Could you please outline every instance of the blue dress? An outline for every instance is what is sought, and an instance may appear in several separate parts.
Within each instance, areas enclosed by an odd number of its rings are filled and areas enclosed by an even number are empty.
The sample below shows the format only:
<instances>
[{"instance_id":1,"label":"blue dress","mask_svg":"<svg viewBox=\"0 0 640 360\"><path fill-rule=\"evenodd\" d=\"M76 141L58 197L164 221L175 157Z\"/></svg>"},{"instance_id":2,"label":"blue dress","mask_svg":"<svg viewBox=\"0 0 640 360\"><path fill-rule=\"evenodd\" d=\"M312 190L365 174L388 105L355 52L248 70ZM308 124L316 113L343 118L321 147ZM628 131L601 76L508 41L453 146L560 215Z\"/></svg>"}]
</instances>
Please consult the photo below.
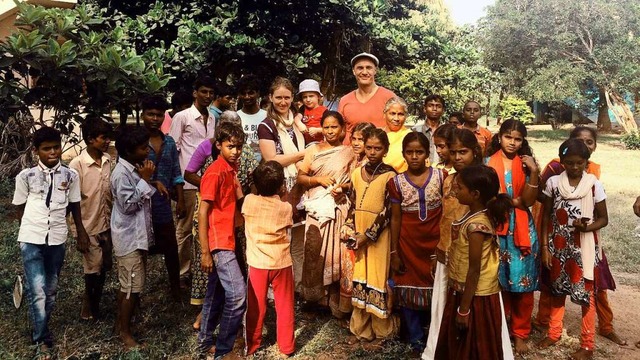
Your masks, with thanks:
<instances>
[{"instance_id":1,"label":"blue dress","mask_svg":"<svg viewBox=\"0 0 640 360\"><path fill-rule=\"evenodd\" d=\"M534 291L538 289L540 262L539 252L540 252L538 237L531 211L527 210L529 221L529 230L531 246L531 252L528 256L523 256L519 248L515 247L513 232L515 225L515 211L511 210L509 216L509 230L507 235L499 236L500 259L499 270L499 281L503 291L521 293ZM504 174L507 194L513 197L512 175L511 170L506 170Z\"/></svg>"}]
</instances>

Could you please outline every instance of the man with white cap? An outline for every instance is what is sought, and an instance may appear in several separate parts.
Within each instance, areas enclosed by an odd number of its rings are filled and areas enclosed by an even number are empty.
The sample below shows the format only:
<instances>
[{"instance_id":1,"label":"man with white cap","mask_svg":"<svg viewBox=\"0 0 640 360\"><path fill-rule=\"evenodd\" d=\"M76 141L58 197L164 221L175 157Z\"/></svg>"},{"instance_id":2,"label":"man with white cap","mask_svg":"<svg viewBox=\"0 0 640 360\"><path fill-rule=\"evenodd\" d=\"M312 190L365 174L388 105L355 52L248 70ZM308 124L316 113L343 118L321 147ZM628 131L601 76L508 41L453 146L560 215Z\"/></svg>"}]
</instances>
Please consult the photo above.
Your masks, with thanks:
<instances>
[{"instance_id":1,"label":"man with white cap","mask_svg":"<svg viewBox=\"0 0 640 360\"><path fill-rule=\"evenodd\" d=\"M383 114L385 103L392 97L396 95L393 92L375 83L375 77L379 63L378 58L370 53L363 52L355 56L351 60L352 70L357 82L358 88L342 97L339 103L338 110L344 117L347 127L347 135L345 139L345 143L349 143L353 127L358 123L363 122L372 122L376 127L383 128L386 124Z\"/></svg>"},{"instance_id":2,"label":"man with white cap","mask_svg":"<svg viewBox=\"0 0 640 360\"><path fill-rule=\"evenodd\" d=\"M297 94L302 102L304 107L301 111L301 123L299 127L297 123L295 124L304 135L306 146L309 146L311 143L324 141L322 131L321 120L323 113L328 109L322 105L322 95L319 84L316 80L310 79L306 79L300 83L299 90Z\"/></svg>"}]
</instances>

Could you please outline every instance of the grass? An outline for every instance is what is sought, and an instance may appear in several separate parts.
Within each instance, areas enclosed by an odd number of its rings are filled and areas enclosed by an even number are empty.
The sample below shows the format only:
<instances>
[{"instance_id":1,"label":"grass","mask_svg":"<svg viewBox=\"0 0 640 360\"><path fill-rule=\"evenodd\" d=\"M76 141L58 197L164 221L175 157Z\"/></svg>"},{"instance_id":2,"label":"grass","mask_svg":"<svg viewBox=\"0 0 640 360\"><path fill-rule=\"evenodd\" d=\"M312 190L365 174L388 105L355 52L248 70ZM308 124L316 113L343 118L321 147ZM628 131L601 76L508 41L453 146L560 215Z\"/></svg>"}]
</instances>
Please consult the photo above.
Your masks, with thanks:
<instances>
[{"instance_id":1,"label":"grass","mask_svg":"<svg viewBox=\"0 0 640 360\"><path fill-rule=\"evenodd\" d=\"M50 325L56 338L59 359L196 359L196 340L191 324L198 310L188 304L186 294L181 304L171 302L166 291L167 278L160 257L150 258L147 290L143 297L136 328L138 335L147 345L145 350L125 353L112 331L117 280L114 273L109 273L103 303L104 321L89 324L78 320L83 286L80 255L69 241L64 267L61 274L56 308ZM602 180L608 195L609 225L602 232L610 264L616 272L632 273L628 278L635 279L640 271L640 242L633 231L638 222L631 209L633 201L639 195L640 171L636 165L640 152L623 150L618 135L601 135L593 160L602 165ZM24 305L17 311L10 300L15 275L23 273L16 240L19 225L8 209L13 187L11 181L3 180L0 185L0 223L0 292L0 359L29 359L34 353L30 344L27 310ZM328 313L303 313L296 311L296 332L297 352L293 359L401 359L409 357L409 348L400 342L392 341L379 351L368 352L360 347L350 348L343 341L349 334ZM558 147L568 133L567 129L555 131L533 126L530 132L529 139L539 163L543 166L556 155ZM277 357L278 351L275 342L275 315L270 308L264 330L263 350L256 354L255 359L272 359ZM537 351L528 358L552 358L559 354L548 351ZM576 348L577 334L562 339L567 348ZM611 357L605 348L597 348L596 359ZM540 335L534 335L532 340L539 340Z\"/></svg>"}]
</instances>

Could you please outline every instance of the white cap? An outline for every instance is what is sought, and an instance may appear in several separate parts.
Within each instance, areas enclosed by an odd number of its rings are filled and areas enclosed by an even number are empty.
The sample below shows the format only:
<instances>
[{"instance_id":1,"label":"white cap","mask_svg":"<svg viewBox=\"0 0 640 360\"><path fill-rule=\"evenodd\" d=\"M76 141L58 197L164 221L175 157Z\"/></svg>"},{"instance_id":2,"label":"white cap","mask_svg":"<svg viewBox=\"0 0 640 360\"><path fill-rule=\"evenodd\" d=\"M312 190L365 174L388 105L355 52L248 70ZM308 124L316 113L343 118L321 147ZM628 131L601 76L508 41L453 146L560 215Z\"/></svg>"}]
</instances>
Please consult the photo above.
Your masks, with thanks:
<instances>
[{"instance_id":1,"label":"white cap","mask_svg":"<svg viewBox=\"0 0 640 360\"><path fill-rule=\"evenodd\" d=\"M306 79L300 83L299 88L298 95L304 92L316 92L318 93L320 97L324 97L320 90L320 86L318 82L316 80L310 79Z\"/></svg>"},{"instance_id":2,"label":"white cap","mask_svg":"<svg viewBox=\"0 0 640 360\"><path fill-rule=\"evenodd\" d=\"M377 57L372 54L365 52L361 52L363 53L358 54L352 58L350 63L351 63L352 68L355 65L356 61L362 58L367 58L373 62L376 66L376 67L379 66L379 61Z\"/></svg>"}]
</instances>

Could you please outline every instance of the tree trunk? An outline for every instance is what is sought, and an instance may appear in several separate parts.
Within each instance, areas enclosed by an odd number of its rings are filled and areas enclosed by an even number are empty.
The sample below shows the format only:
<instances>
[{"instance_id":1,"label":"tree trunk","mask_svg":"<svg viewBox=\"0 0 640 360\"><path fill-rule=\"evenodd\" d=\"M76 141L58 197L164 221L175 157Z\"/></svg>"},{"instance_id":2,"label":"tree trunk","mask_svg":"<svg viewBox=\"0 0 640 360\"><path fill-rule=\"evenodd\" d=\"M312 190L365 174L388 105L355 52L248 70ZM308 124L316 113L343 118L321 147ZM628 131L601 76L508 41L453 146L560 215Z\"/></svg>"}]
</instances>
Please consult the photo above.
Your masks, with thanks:
<instances>
[{"instance_id":1,"label":"tree trunk","mask_svg":"<svg viewBox=\"0 0 640 360\"><path fill-rule=\"evenodd\" d=\"M638 132L638 127L635 121L633 114L630 109L627 103L617 91L613 89L607 89L605 92L605 96L606 102L608 106L611 110L617 122L622 126L626 133Z\"/></svg>"},{"instance_id":2,"label":"tree trunk","mask_svg":"<svg viewBox=\"0 0 640 360\"><path fill-rule=\"evenodd\" d=\"M344 26L340 24L336 26L331 41L329 48L329 53L327 56L327 61L324 68L321 86L321 90L323 93L325 100L332 101L335 96L335 90L337 79L337 74L338 64L341 60L341 49L344 31Z\"/></svg>"},{"instance_id":3,"label":"tree trunk","mask_svg":"<svg viewBox=\"0 0 640 360\"><path fill-rule=\"evenodd\" d=\"M598 110L597 127L602 130L609 131L611 130L611 121L608 112L609 108L605 88L599 88L599 99Z\"/></svg>"},{"instance_id":4,"label":"tree trunk","mask_svg":"<svg viewBox=\"0 0 640 360\"><path fill-rule=\"evenodd\" d=\"M635 90L634 93L634 116L640 116L640 90Z\"/></svg>"}]
</instances>

